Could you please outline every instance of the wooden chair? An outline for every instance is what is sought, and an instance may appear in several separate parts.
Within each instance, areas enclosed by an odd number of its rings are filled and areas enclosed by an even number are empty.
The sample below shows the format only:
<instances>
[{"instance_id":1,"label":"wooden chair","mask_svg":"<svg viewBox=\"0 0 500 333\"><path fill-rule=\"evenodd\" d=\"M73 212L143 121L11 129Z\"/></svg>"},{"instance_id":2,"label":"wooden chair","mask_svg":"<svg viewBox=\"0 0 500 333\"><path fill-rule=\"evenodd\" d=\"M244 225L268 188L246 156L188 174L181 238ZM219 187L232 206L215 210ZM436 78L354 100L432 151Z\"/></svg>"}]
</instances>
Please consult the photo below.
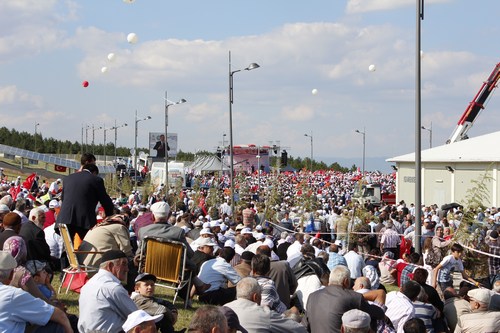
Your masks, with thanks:
<instances>
[{"instance_id":1,"label":"wooden chair","mask_svg":"<svg viewBox=\"0 0 500 333\"><path fill-rule=\"evenodd\" d=\"M187 296L185 297L184 308L188 307L189 293L191 286L191 271L186 270L187 247L181 242L148 236L142 242L140 256L139 272L145 272L157 276L157 286L164 287L175 291L173 302L174 303L181 289L187 286Z\"/></svg>"},{"instance_id":2,"label":"wooden chair","mask_svg":"<svg viewBox=\"0 0 500 333\"><path fill-rule=\"evenodd\" d=\"M61 223L58 227L62 238L69 263L69 267L61 269L64 273L58 291L59 294L62 286L67 275L70 275L71 277L66 289L66 294L67 294L72 284L75 275L83 273L95 273L100 269L97 267L93 267L84 265L79 263L78 259L77 254L98 254L103 252L87 251L78 251L74 249L73 245L67 225Z\"/></svg>"}]
</instances>

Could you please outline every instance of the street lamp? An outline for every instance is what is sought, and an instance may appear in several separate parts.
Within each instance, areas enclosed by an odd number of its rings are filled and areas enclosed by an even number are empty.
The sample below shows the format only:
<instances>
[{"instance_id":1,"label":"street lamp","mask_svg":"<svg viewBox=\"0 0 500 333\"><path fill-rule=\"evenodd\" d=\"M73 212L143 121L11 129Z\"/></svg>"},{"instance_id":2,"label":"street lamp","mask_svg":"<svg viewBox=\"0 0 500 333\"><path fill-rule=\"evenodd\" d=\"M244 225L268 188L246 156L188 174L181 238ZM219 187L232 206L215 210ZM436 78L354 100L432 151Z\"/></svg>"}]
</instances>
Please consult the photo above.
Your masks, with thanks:
<instances>
[{"instance_id":1,"label":"street lamp","mask_svg":"<svg viewBox=\"0 0 500 333\"><path fill-rule=\"evenodd\" d=\"M226 133L223 133L222 137L222 141L221 158L221 180L223 179L224 163L225 145L225 137L227 136Z\"/></svg>"},{"instance_id":2,"label":"street lamp","mask_svg":"<svg viewBox=\"0 0 500 333\"><path fill-rule=\"evenodd\" d=\"M138 118L137 114L137 110L135 110L135 136L134 155L134 167L138 172L137 162L137 158L138 154L137 149L138 127L138 123L141 121L147 120L151 119L151 116L147 116L143 118L139 119ZM134 183L134 189L136 192L137 188L137 177L135 176L136 177Z\"/></svg>"},{"instance_id":3,"label":"street lamp","mask_svg":"<svg viewBox=\"0 0 500 333\"><path fill-rule=\"evenodd\" d=\"M362 166L362 179L364 179L365 173L365 150L366 146L365 142L366 132L365 127L363 127L363 132L359 131L360 130L355 130L355 132L363 135L363 149Z\"/></svg>"},{"instance_id":4,"label":"street lamp","mask_svg":"<svg viewBox=\"0 0 500 333\"><path fill-rule=\"evenodd\" d=\"M92 124L92 153L95 154L95 131L98 130L102 129L103 128L102 126L96 127L98 128L94 127L94 124Z\"/></svg>"},{"instance_id":5,"label":"street lamp","mask_svg":"<svg viewBox=\"0 0 500 333\"><path fill-rule=\"evenodd\" d=\"M36 149L34 149L36 153L37 143L37 137L36 139L37 133L37 129L40 124L37 121L35 124L34 140L34 147Z\"/></svg>"},{"instance_id":6,"label":"street lamp","mask_svg":"<svg viewBox=\"0 0 500 333\"><path fill-rule=\"evenodd\" d=\"M109 130L113 130L114 128L115 127L112 127L108 128L103 128L104 136L104 164L105 166L107 161L106 148L106 132Z\"/></svg>"},{"instance_id":7,"label":"street lamp","mask_svg":"<svg viewBox=\"0 0 500 333\"><path fill-rule=\"evenodd\" d=\"M238 72L245 70L249 71L261 67L256 63L252 63L246 68L233 71L231 69L231 51L229 51L229 112L229 127L230 133L229 132L230 145L229 147L230 151L230 177L231 199L231 209L233 213L235 212L234 207L234 161L233 156L234 155L233 148L234 150L233 141L232 115L233 95L233 75Z\"/></svg>"},{"instance_id":8,"label":"street lamp","mask_svg":"<svg viewBox=\"0 0 500 333\"><path fill-rule=\"evenodd\" d=\"M256 158L257 158L258 166L257 173L258 171L258 181L257 194L259 194L260 190L260 168L261 170L260 163L260 158L261 160L260 151L260 146L258 146L258 150Z\"/></svg>"},{"instance_id":9,"label":"street lamp","mask_svg":"<svg viewBox=\"0 0 500 333\"><path fill-rule=\"evenodd\" d=\"M114 146L115 154L114 152L115 161L116 163L117 157L117 129L120 128L128 126L127 122L119 126L116 125L116 119L115 121L115 126L110 129L114 129Z\"/></svg>"},{"instance_id":10,"label":"street lamp","mask_svg":"<svg viewBox=\"0 0 500 333\"><path fill-rule=\"evenodd\" d=\"M186 100L184 99L183 98L176 102L173 102L167 99L167 91L165 91L165 144L165 160L166 178L166 182L165 184L168 192L169 188L168 169L169 152L168 145L168 131L167 133L168 125L168 110L169 106L174 105L186 103Z\"/></svg>"},{"instance_id":11,"label":"street lamp","mask_svg":"<svg viewBox=\"0 0 500 333\"><path fill-rule=\"evenodd\" d=\"M312 130L310 135L306 134L304 134L305 137L309 137L310 139L310 169L312 173L313 165L313 139Z\"/></svg>"},{"instance_id":12,"label":"street lamp","mask_svg":"<svg viewBox=\"0 0 500 333\"><path fill-rule=\"evenodd\" d=\"M431 149L432 147L432 121L429 128L424 127L426 126L421 126L421 129L429 131L429 145Z\"/></svg>"}]
</instances>

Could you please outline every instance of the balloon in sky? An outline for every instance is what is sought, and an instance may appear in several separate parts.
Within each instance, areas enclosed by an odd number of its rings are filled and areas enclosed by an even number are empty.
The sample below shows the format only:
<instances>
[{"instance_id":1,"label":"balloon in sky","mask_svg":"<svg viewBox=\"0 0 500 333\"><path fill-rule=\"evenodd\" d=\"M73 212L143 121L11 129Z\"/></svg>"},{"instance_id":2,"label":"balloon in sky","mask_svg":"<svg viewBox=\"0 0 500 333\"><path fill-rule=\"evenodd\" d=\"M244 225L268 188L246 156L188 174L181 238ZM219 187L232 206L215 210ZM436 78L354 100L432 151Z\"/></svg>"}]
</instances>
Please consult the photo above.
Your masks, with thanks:
<instances>
[{"instance_id":1,"label":"balloon in sky","mask_svg":"<svg viewBox=\"0 0 500 333\"><path fill-rule=\"evenodd\" d=\"M135 2L135 0L123 0L123 2L130 4Z\"/></svg>"},{"instance_id":2,"label":"balloon in sky","mask_svg":"<svg viewBox=\"0 0 500 333\"><path fill-rule=\"evenodd\" d=\"M318 94L318 90L317 89L313 89L312 92L313 96L314 95Z\"/></svg>"},{"instance_id":3,"label":"balloon in sky","mask_svg":"<svg viewBox=\"0 0 500 333\"><path fill-rule=\"evenodd\" d=\"M368 68L370 72L374 72L376 70L376 66L373 64L371 64Z\"/></svg>"},{"instance_id":4,"label":"balloon in sky","mask_svg":"<svg viewBox=\"0 0 500 333\"><path fill-rule=\"evenodd\" d=\"M109 53L107 57L109 61L113 62L115 60L116 56L114 53Z\"/></svg>"},{"instance_id":5,"label":"balloon in sky","mask_svg":"<svg viewBox=\"0 0 500 333\"><path fill-rule=\"evenodd\" d=\"M108 67L104 66L101 68L101 72L104 73L106 73L108 71Z\"/></svg>"},{"instance_id":6,"label":"balloon in sky","mask_svg":"<svg viewBox=\"0 0 500 333\"><path fill-rule=\"evenodd\" d=\"M134 33L129 33L127 36L127 40L130 44L134 44L138 42L138 38L136 34Z\"/></svg>"},{"instance_id":7,"label":"balloon in sky","mask_svg":"<svg viewBox=\"0 0 500 333\"><path fill-rule=\"evenodd\" d=\"M82 84L82 86L86 88L87 87L89 86L89 82L87 81L83 81Z\"/></svg>"}]
</instances>

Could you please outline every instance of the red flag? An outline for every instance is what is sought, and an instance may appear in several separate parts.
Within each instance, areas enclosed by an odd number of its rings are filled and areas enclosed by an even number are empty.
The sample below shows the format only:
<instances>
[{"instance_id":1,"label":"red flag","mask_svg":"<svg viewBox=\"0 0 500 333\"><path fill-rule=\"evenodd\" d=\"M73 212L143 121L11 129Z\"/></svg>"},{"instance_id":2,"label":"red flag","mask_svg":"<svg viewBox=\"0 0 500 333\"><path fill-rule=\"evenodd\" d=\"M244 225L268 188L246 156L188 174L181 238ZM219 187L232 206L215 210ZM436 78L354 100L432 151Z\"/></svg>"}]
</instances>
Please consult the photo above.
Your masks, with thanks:
<instances>
[{"instance_id":1,"label":"red flag","mask_svg":"<svg viewBox=\"0 0 500 333\"><path fill-rule=\"evenodd\" d=\"M58 165L54 165L54 170L58 172L65 172L67 171L67 167Z\"/></svg>"},{"instance_id":2,"label":"red flag","mask_svg":"<svg viewBox=\"0 0 500 333\"><path fill-rule=\"evenodd\" d=\"M9 189L9 192L11 196L15 201L17 197L17 195L21 192L21 188L19 184L18 186L14 186Z\"/></svg>"},{"instance_id":3,"label":"red flag","mask_svg":"<svg viewBox=\"0 0 500 333\"><path fill-rule=\"evenodd\" d=\"M34 173L32 174L26 178L26 179L22 184L25 189L30 190L31 190L36 178L36 173Z\"/></svg>"}]
</instances>

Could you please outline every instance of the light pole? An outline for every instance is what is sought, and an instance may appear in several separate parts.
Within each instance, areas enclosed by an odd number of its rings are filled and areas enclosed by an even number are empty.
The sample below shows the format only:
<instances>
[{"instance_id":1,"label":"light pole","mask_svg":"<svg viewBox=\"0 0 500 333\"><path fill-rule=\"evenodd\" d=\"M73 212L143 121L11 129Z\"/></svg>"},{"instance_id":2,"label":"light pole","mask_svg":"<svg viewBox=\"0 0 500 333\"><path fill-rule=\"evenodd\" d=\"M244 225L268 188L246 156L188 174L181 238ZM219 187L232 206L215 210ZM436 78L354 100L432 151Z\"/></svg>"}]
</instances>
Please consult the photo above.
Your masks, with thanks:
<instances>
[{"instance_id":1,"label":"light pole","mask_svg":"<svg viewBox=\"0 0 500 333\"><path fill-rule=\"evenodd\" d=\"M309 137L310 139L310 169L312 173L313 165L313 139L312 130L310 135L306 134L304 134L305 137Z\"/></svg>"},{"instance_id":2,"label":"light pole","mask_svg":"<svg viewBox=\"0 0 500 333\"><path fill-rule=\"evenodd\" d=\"M231 209L233 213L235 212L234 207L234 164L233 139L232 116L233 94L233 75L238 72L245 70L249 71L261 67L256 63L252 63L247 67L243 69L232 71L231 66L231 51L229 51L229 62L228 60L229 66L229 129L230 131L229 135L230 143L229 147L230 151L230 171L231 205Z\"/></svg>"},{"instance_id":3,"label":"light pole","mask_svg":"<svg viewBox=\"0 0 500 333\"><path fill-rule=\"evenodd\" d=\"M34 149L36 153L37 143L37 137L36 139L37 133L37 129L40 124L37 122L35 122L35 126L34 130L35 128L34 135L34 147L36 149Z\"/></svg>"},{"instance_id":4,"label":"light pole","mask_svg":"<svg viewBox=\"0 0 500 333\"><path fill-rule=\"evenodd\" d=\"M137 149L138 127L138 122L146 120L151 119L151 116L147 116L143 118L139 119L138 118L137 114L137 110L135 110L135 135L134 154L134 167L138 172L137 163L137 158L138 154ZM134 190L137 190L137 181L135 181L134 184Z\"/></svg>"},{"instance_id":5,"label":"light pole","mask_svg":"<svg viewBox=\"0 0 500 333\"><path fill-rule=\"evenodd\" d=\"M114 146L115 154L114 152L115 159L115 163L117 159L117 129L120 128L128 126L127 122L119 126L116 125L116 119L115 122L115 126L111 128L114 129Z\"/></svg>"},{"instance_id":6,"label":"light pole","mask_svg":"<svg viewBox=\"0 0 500 333\"><path fill-rule=\"evenodd\" d=\"M174 105L186 103L186 100L184 99L183 98L176 102L173 102L167 99L167 91L165 91L165 144L165 169L166 179L165 186L166 184L167 194L168 194L169 187L168 170L169 151L168 146L168 110L169 106Z\"/></svg>"},{"instance_id":7,"label":"light pole","mask_svg":"<svg viewBox=\"0 0 500 333\"><path fill-rule=\"evenodd\" d=\"M226 133L223 133L222 138L222 142L221 159L221 180L223 179L224 163L225 145L225 137L227 136Z\"/></svg>"},{"instance_id":8,"label":"light pole","mask_svg":"<svg viewBox=\"0 0 500 333\"><path fill-rule=\"evenodd\" d=\"M98 128L94 127L94 124L92 124L92 153L95 154L95 131L98 130L102 129L104 127L100 126Z\"/></svg>"},{"instance_id":9,"label":"light pole","mask_svg":"<svg viewBox=\"0 0 500 333\"><path fill-rule=\"evenodd\" d=\"M429 131L429 145L431 149L432 147L432 121L429 128L424 127L426 126L421 126L421 129Z\"/></svg>"},{"instance_id":10,"label":"light pole","mask_svg":"<svg viewBox=\"0 0 500 333\"><path fill-rule=\"evenodd\" d=\"M113 130L114 128L115 127L112 127L108 128L103 128L104 136L104 164L105 166L107 161L106 150L106 132L109 130Z\"/></svg>"},{"instance_id":11,"label":"light pole","mask_svg":"<svg viewBox=\"0 0 500 333\"><path fill-rule=\"evenodd\" d=\"M365 127L363 127L363 131L355 130L355 132L363 135L363 148L362 165L362 179L364 179L365 173L365 150L366 146L365 142L366 132Z\"/></svg>"},{"instance_id":12,"label":"light pole","mask_svg":"<svg viewBox=\"0 0 500 333\"><path fill-rule=\"evenodd\" d=\"M258 171L258 181L257 194L259 194L260 188L260 157L261 159L260 152L260 146L258 146L258 150L256 158L257 158L258 166L257 173Z\"/></svg>"}]
</instances>

